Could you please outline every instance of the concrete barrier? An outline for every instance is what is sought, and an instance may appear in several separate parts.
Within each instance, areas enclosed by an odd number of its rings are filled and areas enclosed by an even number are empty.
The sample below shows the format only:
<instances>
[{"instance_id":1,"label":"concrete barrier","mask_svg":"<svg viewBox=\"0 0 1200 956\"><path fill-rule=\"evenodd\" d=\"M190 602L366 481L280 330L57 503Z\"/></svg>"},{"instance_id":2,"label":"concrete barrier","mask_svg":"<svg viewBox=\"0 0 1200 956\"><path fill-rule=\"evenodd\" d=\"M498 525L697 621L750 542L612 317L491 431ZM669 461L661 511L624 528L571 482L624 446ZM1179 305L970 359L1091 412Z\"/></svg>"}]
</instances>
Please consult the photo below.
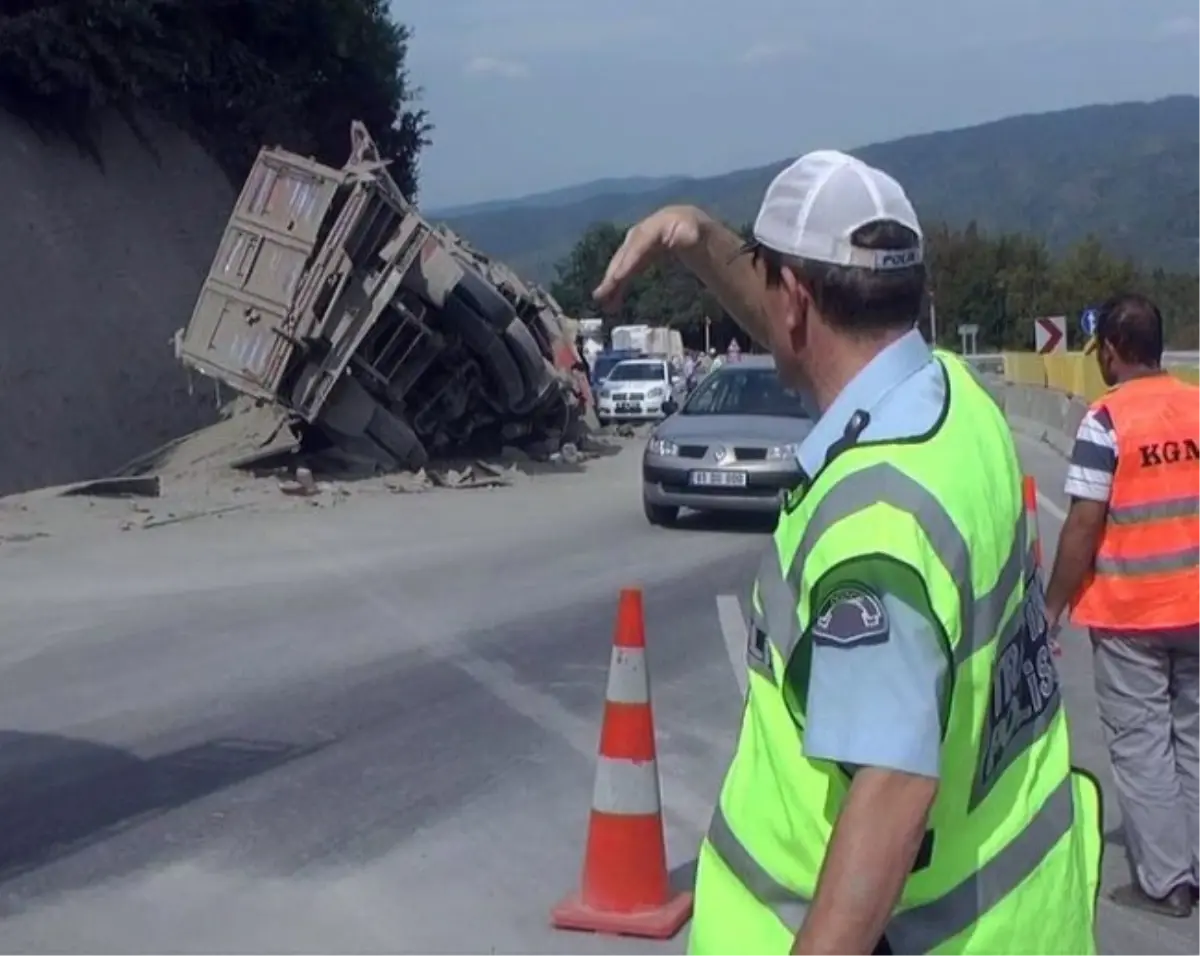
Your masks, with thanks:
<instances>
[{"instance_id":1,"label":"concrete barrier","mask_svg":"<svg viewBox=\"0 0 1200 956\"><path fill-rule=\"evenodd\" d=\"M1066 457L1070 454L1079 425L1088 407L1087 401L1048 388L994 379L988 382L989 389L1014 430L1037 440L1045 441Z\"/></svg>"},{"instance_id":2,"label":"concrete barrier","mask_svg":"<svg viewBox=\"0 0 1200 956\"><path fill-rule=\"evenodd\" d=\"M1064 455L1069 456L1078 427L1090 403L1106 391L1095 357L1081 353L1062 353L1051 355L1039 355L1031 353L1005 352L1003 356L1004 373L1002 378L990 377L987 385L1015 430L1050 444ZM1168 371L1180 379L1197 384L1197 369L1184 366L1169 366Z\"/></svg>"}]
</instances>

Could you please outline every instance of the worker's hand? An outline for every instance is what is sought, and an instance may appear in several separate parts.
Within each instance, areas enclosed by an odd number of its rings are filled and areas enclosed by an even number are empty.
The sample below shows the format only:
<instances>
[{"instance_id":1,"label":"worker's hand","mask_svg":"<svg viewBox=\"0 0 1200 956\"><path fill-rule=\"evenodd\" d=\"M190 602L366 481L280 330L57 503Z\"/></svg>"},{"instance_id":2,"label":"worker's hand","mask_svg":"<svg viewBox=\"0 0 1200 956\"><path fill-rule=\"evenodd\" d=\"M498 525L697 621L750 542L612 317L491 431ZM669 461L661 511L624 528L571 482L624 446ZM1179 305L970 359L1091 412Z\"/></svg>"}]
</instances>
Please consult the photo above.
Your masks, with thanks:
<instances>
[{"instance_id":1,"label":"worker's hand","mask_svg":"<svg viewBox=\"0 0 1200 956\"><path fill-rule=\"evenodd\" d=\"M621 246L610 261L603 279L593 292L594 298L601 304L611 304L617 300L630 279L651 265L665 252L678 252L697 245L701 238L701 227L706 215L694 206L677 205L662 208L629 229Z\"/></svg>"},{"instance_id":2,"label":"worker's hand","mask_svg":"<svg viewBox=\"0 0 1200 956\"><path fill-rule=\"evenodd\" d=\"M1052 655L1056 657L1061 656L1062 652L1061 644L1059 638L1062 630L1061 619L1062 613L1061 611L1056 614L1047 609L1046 613L1047 643L1051 651Z\"/></svg>"}]
</instances>

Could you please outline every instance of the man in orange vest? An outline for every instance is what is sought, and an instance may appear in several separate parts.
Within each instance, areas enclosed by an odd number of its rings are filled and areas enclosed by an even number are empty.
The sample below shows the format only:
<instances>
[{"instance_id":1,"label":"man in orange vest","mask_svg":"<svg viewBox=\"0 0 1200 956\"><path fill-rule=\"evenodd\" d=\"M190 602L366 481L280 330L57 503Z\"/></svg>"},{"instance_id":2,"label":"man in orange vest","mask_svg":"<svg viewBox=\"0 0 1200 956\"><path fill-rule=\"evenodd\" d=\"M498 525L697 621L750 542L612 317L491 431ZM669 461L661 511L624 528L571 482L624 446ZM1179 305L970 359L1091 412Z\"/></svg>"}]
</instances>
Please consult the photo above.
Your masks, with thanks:
<instances>
[{"instance_id":1,"label":"man in orange vest","mask_svg":"<svg viewBox=\"0 0 1200 956\"><path fill-rule=\"evenodd\" d=\"M1070 603L1072 624L1090 629L1098 705L1110 753L1133 880L1113 893L1115 901L1178 918L1192 915L1198 879L1198 796L1200 701L1198 666L1200 570L1200 391L1162 370L1163 322L1157 306L1140 295L1120 295L1106 302L1098 311L1095 338L1101 372L1109 390L1092 404L1079 426L1064 488L1072 502L1062 531L1046 598L1047 614L1052 630Z\"/></svg>"}]
</instances>

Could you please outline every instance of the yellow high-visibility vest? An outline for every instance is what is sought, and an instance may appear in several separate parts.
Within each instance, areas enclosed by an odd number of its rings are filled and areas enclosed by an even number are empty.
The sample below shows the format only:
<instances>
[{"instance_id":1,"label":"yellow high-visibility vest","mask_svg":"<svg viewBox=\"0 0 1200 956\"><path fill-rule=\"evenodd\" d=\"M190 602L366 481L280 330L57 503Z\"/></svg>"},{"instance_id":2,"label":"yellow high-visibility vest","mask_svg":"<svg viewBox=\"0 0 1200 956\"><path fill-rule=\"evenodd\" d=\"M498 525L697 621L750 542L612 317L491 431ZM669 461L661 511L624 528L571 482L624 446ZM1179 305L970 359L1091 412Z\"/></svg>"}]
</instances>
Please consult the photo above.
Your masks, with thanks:
<instances>
[{"instance_id":1,"label":"yellow high-visibility vest","mask_svg":"<svg viewBox=\"0 0 1200 956\"><path fill-rule=\"evenodd\" d=\"M843 767L805 755L804 675L809 641L809 629L841 567L869 553L924 589L953 661L938 792L923 847L884 935L896 953L1094 954L1094 922L1102 845L1099 789L1092 777L1071 768L1067 721L1044 621L1044 599L1026 529L1019 466L1008 427L996 405L957 357L937 353L946 379L946 410L928 435L900 441L862 442L841 450L786 506L754 588L747 700L739 741L700 855L690 954L787 954L812 900L831 835L851 782Z\"/></svg>"}]
</instances>

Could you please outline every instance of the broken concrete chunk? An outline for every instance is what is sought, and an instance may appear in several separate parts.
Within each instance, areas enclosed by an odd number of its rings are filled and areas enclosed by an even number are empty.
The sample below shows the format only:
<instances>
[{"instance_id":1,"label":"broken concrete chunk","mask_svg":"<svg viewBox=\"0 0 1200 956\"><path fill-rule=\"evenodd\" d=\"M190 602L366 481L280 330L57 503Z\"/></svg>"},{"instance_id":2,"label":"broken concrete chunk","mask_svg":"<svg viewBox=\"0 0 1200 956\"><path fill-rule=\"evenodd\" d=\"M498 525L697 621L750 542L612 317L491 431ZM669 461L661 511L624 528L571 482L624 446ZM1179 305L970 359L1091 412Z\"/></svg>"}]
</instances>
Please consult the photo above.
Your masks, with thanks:
<instances>
[{"instance_id":1,"label":"broken concrete chunk","mask_svg":"<svg viewBox=\"0 0 1200 956\"><path fill-rule=\"evenodd\" d=\"M389 475L384 481L385 488L395 493L419 493L427 491L434 485L423 468L415 472L406 472Z\"/></svg>"},{"instance_id":2,"label":"broken concrete chunk","mask_svg":"<svg viewBox=\"0 0 1200 956\"><path fill-rule=\"evenodd\" d=\"M462 469L450 469L440 472L434 471L429 474L434 484L441 487L459 489L473 489L493 487L504 487L512 484L512 479L504 470L478 462L473 466L468 466Z\"/></svg>"}]
</instances>

